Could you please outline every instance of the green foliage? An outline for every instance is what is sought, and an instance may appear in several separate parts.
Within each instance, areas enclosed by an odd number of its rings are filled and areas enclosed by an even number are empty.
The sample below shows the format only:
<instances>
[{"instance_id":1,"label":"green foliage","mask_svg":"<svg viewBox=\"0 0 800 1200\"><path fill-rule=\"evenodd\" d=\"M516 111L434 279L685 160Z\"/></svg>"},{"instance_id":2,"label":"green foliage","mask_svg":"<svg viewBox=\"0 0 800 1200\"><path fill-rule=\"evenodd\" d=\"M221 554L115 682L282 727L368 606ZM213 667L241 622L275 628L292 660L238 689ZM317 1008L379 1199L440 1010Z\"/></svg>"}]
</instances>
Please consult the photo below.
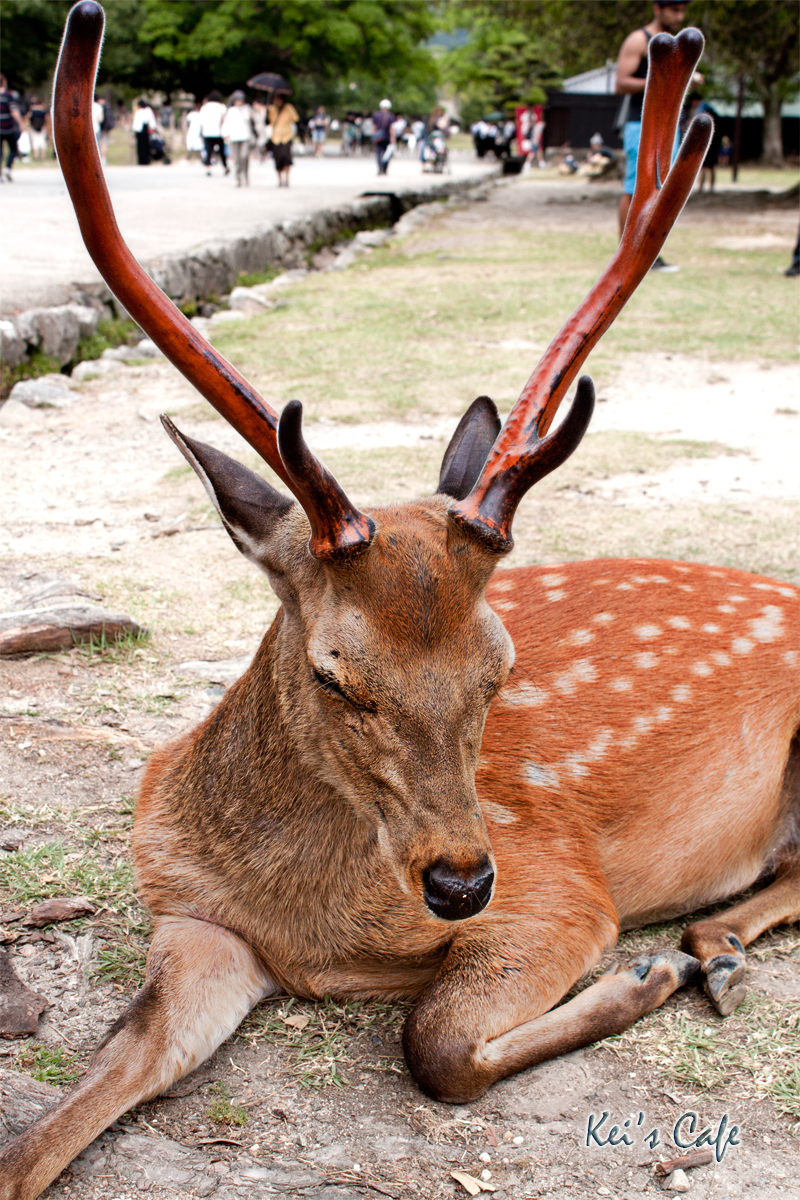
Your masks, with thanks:
<instances>
[{"instance_id":1,"label":"green foliage","mask_svg":"<svg viewBox=\"0 0 800 1200\"><path fill-rule=\"evenodd\" d=\"M37 349L31 355L28 361L22 363L12 367L5 363L0 362L0 399L7 397L14 385L22 379L37 378L47 374L60 373L60 365L57 360Z\"/></svg>"},{"instance_id":2,"label":"green foliage","mask_svg":"<svg viewBox=\"0 0 800 1200\"><path fill-rule=\"evenodd\" d=\"M494 109L502 111L518 103L545 103L546 89L555 87L561 82L553 64L555 56L553 46L546 36L530 37L522 29L507 25L495 17L487 16L476 21L473 37L466 45L450 52L445 68L446 77L454 86L460 99L462 120L469 125Z\"/></svg>"},{"instance_id":3,"label":"green foliage","mask_svg":"<svg viewBox=\"0 0 800 1200\"><path fill-rule=\"evenodd\" d=\"M210 1092L215 1098L207 1110L209 1118L219 1125L243 1127L248 1119L247 1110L243 1107L232 1103L230 1089L221 1081L216 1081L211 1087Z\"/></svg>"},{"instance_id":4,"label":"green foliage","mask_svg":"<svg viewBox=\"0 0 800 1200\"><path fill-rule=\"evenodd\" d=\"M17 1064L35 1079L53 1086L66 1085L76 1082L80 1073L76 1068L77 1055L67 1053L62 1047L52 1047L29 1040L19 1046L17 1057Z\"/></svg>"},{"instance_id":5,"label":"green foliage","mask_svg":"<svg viewBox=\"0 0 800 1200\"><path fill-rule=\"evenodd\" d=\"M141 332L134 322L128 319L100 320L96 332L81 340L76 352L75 361L92 361L100 358L105 349L112 348L127 344L137 337L141 337Z\"/></svg>"}]
</instances>

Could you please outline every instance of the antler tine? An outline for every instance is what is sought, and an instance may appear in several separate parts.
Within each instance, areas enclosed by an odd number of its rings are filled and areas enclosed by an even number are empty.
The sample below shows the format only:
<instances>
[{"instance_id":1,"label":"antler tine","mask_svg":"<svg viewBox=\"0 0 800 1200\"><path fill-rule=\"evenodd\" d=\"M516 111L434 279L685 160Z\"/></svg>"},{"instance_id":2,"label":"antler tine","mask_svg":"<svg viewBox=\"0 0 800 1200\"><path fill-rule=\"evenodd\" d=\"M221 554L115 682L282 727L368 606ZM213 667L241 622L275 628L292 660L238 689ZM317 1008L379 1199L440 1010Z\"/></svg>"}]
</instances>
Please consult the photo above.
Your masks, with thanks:
<instances>
[{"instance_id":1,"label":"antler tine","mask_svg":"<svg viewBox=\"0 0 800 1200\"><path fill-rule=\"evenodd\" d=\"M248 382L206 341L139 265L121 237L108 193L91 124L91 107L105 21L103 8L92 0L82 0L69 12L56 74L54 90L54 133L60 164L87 249L105 281L130 314L172 362L273 469L301 503L317 536L341 555L362 543L366 519L354 509L331 475L308 451L308 461L316 465L312 479L302 480L284 464L278 446L278 416ZM333 521L330 498L334 491L340 502L339 517L345 510L350 512L354 529L343 529ZM313 488L316 480L323 488L318 495Z\"/></svg>"},{"instance_id":2,"label":"antler tine","mask_svg":"<svg viewBox=\"0 0 800 1200\"><path fill-rule=\"evenodd\" d=\"M312 529L308 549L315 558L327 560L339 560L350 556L369 545L374 535L375 527L371 519L353 506L334 477L308 448L302 433L302 403L293 399L283 408L278 425L278 445L286 469L289 475L291 488L306 510Z\"/></svg>"},{"instance_id":3,"label":"antler tine","mask_svg":"<svg viewBox=\"0 0 800 1200\"><path fill-rule=\"evenodd\" d=\"M650 42L650 66L646 85L636 185L623 237L609 266L542 357L512 409L469 496L453 505L450 511L456 522L502 553L512 549L511 524L517 503L536 478L536 456L550 454L545 435L563 398L590 351L617 316L653 264L688 197L707 150L714 124L708 116L695 117L670 169L670 158L684 93L705 45L701 32L688 28L675 38L661 33Z\"/></svg>"}]
</instances>

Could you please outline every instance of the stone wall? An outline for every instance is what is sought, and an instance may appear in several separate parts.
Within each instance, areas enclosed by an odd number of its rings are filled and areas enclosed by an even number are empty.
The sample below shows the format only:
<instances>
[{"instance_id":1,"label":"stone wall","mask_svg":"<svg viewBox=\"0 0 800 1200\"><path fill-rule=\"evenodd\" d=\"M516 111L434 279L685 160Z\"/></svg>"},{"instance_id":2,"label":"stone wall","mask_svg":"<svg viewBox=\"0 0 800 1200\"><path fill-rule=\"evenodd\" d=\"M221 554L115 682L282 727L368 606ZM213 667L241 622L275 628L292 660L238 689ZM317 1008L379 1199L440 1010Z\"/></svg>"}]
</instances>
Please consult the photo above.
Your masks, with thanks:
<instances>
[{"instance_id":1,"label":"stone wall","mask_svg":"<svg viewBox=\"0 0 800 1200\"><path fill-rule=\"evenodd\" d=\"M304 218L293 218L255 230L246 236L206 244L192 251L161 256L144 265L146 271L158 286L179 305L227 295L243 273L259 273L269 267L294 268L307 265L313 253L364 230L392 225L402 214L423 203L467 191L488 181L485 174L478 178L455 180L445 179L423 190L370 195L337 208L320 210ZM68 304L47 308L33 308L0 322L0 361L14 367L26 362L35 351L42 351L63 367L74 360L80 339L94 332L101 318L127 315L104 282L78 285Z\"/></svg>"}]
</instances>

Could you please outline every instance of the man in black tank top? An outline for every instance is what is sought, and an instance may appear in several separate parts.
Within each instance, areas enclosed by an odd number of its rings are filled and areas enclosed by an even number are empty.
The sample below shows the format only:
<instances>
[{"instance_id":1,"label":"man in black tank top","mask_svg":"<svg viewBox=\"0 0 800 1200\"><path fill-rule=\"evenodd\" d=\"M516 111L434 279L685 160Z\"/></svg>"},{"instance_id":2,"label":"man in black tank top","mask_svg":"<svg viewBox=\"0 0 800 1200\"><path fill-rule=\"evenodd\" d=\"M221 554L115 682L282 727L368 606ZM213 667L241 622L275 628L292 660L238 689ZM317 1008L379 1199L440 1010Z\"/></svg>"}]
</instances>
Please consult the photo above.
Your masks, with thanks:
<instances>
[{"instance_id":1,"label":"man in black tank top","mask_svg":"<svg viewBox=\"0 0 800 1200\"><path fill-rule=\"evenodd\" d=\"M676 36L686 16L687 3L665 3L655 2L653 12L653 17L649 24L631 33L622 45L617 62L616 92L630 98L624 127L623 140L626 156L626 170L619 210L619 230L622 235L630 206L635 183L642 105L648 66L648 46L652 37L663 32ZM678 267L668 267L659 256L652 269L674 271ZM704 78L696 73L692 82L701 84Z\"/></svg>"}]
</instances>

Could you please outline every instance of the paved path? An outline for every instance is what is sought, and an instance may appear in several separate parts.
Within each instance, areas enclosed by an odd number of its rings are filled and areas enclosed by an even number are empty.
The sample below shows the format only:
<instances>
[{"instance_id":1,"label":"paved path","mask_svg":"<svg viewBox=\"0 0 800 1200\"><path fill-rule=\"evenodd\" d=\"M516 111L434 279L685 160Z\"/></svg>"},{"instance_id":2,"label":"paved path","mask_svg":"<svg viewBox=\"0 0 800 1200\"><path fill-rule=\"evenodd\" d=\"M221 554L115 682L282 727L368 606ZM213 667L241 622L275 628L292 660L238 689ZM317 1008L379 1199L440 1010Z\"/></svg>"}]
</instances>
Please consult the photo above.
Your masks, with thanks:
<instances>
[{"instance_id":1,"label":"paved path","mask_svg":"<svg viewBox=\"0 0 800 1200\"><path fill-rule=\"evenodd\" d=\"M217 166L209 178L199 162L176 161L168 167L155 163L145 170L136 166L109 166L106 177L120 227L134 254L144 262L166 252L187 250L214 239L243 235L261 226L351 201L367 190L397 191L432 186L444 177L422 173L417 159L395 157L385 179L378 179L373 157L325 158L298 157L295 161L289 189L277 189L273 163L251 163L251 188L236 189L232 175L224 178ZM74 282L86 282L100 278L82 242L68 193L58 168L16 166L13 184L0 188L0 315L9 315L35 305L64 303ZM496 169L470 157L453 161L451 178L482 177Z\"/></svg>"}]
</instances>

